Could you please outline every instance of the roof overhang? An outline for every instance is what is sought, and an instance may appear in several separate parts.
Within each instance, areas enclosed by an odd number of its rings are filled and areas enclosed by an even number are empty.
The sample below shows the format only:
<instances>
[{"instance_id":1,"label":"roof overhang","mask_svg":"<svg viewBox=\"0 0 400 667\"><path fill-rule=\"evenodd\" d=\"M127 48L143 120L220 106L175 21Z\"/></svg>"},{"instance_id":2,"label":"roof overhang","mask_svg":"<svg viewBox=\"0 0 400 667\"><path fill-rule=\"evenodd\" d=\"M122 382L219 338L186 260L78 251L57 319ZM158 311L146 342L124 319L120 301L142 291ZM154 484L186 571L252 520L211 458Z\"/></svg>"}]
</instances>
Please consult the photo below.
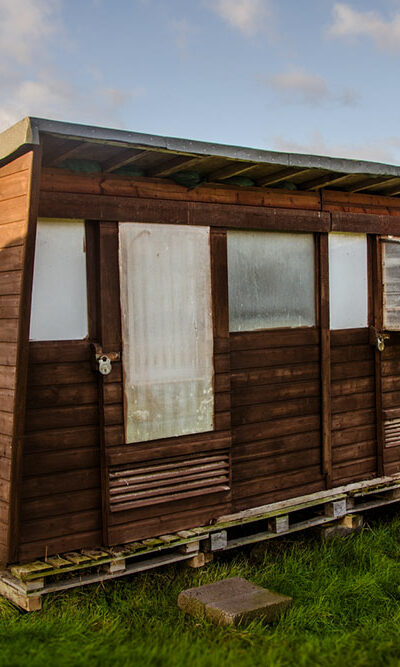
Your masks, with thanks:
<instances>
[{"instance_id":1,"label":"roof overhang","mask_svg":"<svg viewBox=\"0 0 400 667\"><path fill-rule=\"evenodd\" d=\"M60 165L63 158L85 159L97 160L101 170L112 172L122 165L134 164L138 167L143 167L144 175L155 177L169 177L181 170L200 171L204 180L215 182L226 182L231 178L241 175L253 180L256 187L288 187L301 190L316 190L327 187L357 192L366 192L395 196L400 194L400 166L367 161L263 150L132 132L31 117L27 117L0 134L0 161L4 162L36 145L42 144L44 148L44 166L53 167Z\"/></svg>"}]
</instances>

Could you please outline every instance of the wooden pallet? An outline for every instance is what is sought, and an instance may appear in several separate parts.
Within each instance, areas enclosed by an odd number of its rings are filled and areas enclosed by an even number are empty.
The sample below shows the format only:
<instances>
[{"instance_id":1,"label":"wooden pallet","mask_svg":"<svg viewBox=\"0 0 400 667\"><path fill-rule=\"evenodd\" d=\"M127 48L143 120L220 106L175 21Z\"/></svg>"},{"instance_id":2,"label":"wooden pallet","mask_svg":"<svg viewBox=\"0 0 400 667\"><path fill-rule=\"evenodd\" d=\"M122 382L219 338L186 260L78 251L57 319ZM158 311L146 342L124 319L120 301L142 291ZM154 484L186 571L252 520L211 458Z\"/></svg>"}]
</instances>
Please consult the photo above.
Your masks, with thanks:
<instances>
[{"instance_id":1,"label":"wooden pallet","mask_svg":"<svg viewBox=\"0 0 400 667\"><path fill-rule=\"evenodd\" d=\"M26 564L12 566L0 573L0 593L25 611L40 610L43 595L53 592L93 583L106 581L178 562L185 562L194 567L201 566L210 561L214 553L287 535L313 527L334 524L355 513L400 501L400 479L381 478L307 496L261 507L222 517L212 526L207 526L108 548L79 550L49 557Z\"/></svg>"}]
</instances>

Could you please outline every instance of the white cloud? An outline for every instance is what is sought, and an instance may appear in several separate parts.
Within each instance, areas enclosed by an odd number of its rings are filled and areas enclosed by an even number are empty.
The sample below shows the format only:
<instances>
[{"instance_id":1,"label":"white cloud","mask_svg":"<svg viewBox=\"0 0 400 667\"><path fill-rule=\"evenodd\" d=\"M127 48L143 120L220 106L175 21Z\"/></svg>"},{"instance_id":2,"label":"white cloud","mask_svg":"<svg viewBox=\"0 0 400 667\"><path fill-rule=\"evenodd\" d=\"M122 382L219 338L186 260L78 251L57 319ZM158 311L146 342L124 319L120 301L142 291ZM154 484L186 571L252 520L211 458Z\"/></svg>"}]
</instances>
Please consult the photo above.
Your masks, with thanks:
<instances>
[{"instance_id":1,"label":"white cloud","mask_svg":"<svg viewBox=\"0 0 400 667\"><path fill-rule=\"evenodd\" d=\"M12 58L18 63L24 65L28 64L43 41L58 30L58 20L59 0L0 0L0 53L2 57L7 59Z\"/></svg>"},{"instance_id":2,"label":"white cloud","mask_svg":"<svg viewBox=\"0 0 400 667\"><path fill-rule=\"evenodd\" d=\"M386 20L382 15L375 11L360 11L353 9L348 3L335 3L333 10L333 22L327 31L331 36L349 38L366 37L372 39L376 46L382 49L387 49L396 50L400 49L400 13L396 13L390 20Z\"/></svg>"},{"instance_id":3,"label":"white cloud","mask_svg":"<svg viewBox=\"0 0 400 667\"><path fill-rule=\"evenodd\" d=\"M121 113L132 99L144 95L145 91L138 87L129 90L107 85L102 73L96 76L87 70L92 82L85 88L77 84L72 75L66 75L60 68L56 71L47 65L51 63L55 37L60 45L68 43L60 18L61 0L0 0L0 89L2 94L0 101L0 131L27 115L34 115L66 120L105 124L124 125L121 121Z\"/></svg>"},{"instance_id":4,"label":"white cloud","mask_svg":"<svg viewBox=\"0 0 400 667\"><path fill-rule=\"evenodd\" d=\"M272 12L270 0L211 0L210 7L217 15L231 26L237 29L247 36L251 36L268 27L268 23L272 20Z\"/></svg>"},{"instance_id":5,"label":"white cloud","mask_svg":"<svg viewBox=\"0 0 400 667\"><path fill-rule=\"evenodd\" d=\"M309 140L305 142L299 142L280 135L273 138L273 145L274 149L281 151L356 159L367 160L392 164L398 164L400 160L400 140L396 137L387 137L383 139L375 139L360 144L354 143L327 143L324 137L320 130L314 130Z\"/></svg>"},{"instance_id":6,"label":"white cloud","mask_svg":"<svg viewBox=\"0 0 400 667\"><path fill-rule=\"evenodd\" d=\"M343 106L355 106L358 102L358 97L356 93L353 89L343 89L337 92L330 89L326 81L322 76L309 73L305 69L297 67L291 67L286 71L275 75L265 80L266 84L276 91L282 102L286 104L301 104L311 106L320 106L328 103Z\"/></svg>"}]
</instances>

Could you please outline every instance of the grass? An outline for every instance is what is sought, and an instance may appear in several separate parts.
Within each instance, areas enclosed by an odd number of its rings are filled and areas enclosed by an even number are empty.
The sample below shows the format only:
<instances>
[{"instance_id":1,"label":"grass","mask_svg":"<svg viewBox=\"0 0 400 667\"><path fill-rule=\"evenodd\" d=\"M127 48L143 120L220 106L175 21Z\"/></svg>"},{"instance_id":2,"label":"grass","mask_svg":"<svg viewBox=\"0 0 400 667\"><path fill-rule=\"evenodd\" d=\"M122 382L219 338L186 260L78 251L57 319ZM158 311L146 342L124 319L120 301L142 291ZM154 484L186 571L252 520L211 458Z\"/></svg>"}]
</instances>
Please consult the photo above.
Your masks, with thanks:
<instances>
[{"instance_id":1,"label":"grass","mask_svg":"<svg viewBox=\"0 0 400 667\"><path fill-rule=\"evenodd\" d=\"M371 522L360 534L322 544L305 533L293 540L280 539L268 543L264 555L256 561L243 552L224 556L203 570L186 570L179 567L171 567L97 586L93 586L45 597L42 612L24 615L5 600L0 600L0 663L3 667L22 666L86 666L185 667L309 665L352 667L400 665L400 519L392 512ZM273 627L254 622L249 627L223 628L187 616L178 610L175 599L183 589L237 575L243 576L255 583L292 596L295 606Z\"/></svg>"}]
</instances>

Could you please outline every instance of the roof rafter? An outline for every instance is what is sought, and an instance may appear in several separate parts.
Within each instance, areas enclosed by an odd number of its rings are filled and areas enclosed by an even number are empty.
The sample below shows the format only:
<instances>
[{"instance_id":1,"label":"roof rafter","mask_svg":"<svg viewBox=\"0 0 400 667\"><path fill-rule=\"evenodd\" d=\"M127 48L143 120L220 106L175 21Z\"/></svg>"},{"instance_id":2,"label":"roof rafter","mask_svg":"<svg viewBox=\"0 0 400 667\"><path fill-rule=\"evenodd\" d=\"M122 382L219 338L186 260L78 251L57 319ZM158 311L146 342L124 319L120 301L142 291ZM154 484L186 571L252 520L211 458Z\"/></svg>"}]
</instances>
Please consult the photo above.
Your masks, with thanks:
<instances>
[{"instance_id":1,"label":"roof rafter","mask_svg":"<svg viewBox=\"0 0 400 667\"><path fill-rule=\"evenodd\" d=\"M239 175L245 172L250 170L258 165L252 162L237 162L216 170L208 175L208 179L210 182L214 181L223 180Z\"/></svg>"},{"instance_id":2,"label":"roof rafter","mask_svg":"<svg viewBox=\"0 0 400 667\"><path fill-rule=\"evenodd\" d=\"M296 167L288 167L280 170L262 178L257 180L257 185L262 187L279 183L284 181L294 176L309 172L309 167L303 169Z\"/></svg>"}]
</instances>

